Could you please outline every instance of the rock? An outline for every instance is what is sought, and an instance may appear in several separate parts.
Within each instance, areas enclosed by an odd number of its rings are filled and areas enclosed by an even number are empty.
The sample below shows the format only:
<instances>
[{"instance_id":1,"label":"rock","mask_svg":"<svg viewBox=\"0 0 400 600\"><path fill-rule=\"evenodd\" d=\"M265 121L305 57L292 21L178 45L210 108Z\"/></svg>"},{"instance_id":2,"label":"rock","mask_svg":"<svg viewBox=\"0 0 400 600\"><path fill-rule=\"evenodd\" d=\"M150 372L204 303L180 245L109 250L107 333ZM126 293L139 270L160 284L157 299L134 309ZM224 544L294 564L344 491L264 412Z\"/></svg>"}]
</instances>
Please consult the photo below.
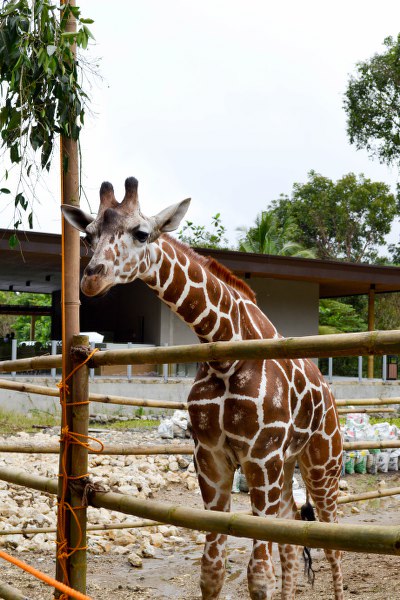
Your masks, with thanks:
<instances>
[{"instance_id":1,"label":"rock","mask_svg":"<svg viewBox=\"0 0 400 600\"><path fill-rule=\"evenodd\" d=\"M339 489L345 491L349 489L349 485L347 481L345 479L341 479L339 482Z\"/></svg>"},{"instance_id":2,"label":"rock","mask_svg":"<svg viewBox=\"0 0 400 600\"><path fill-rule=\"evenodd\" d=\"M355 506L352 506L351 508L351 512L354 514L360 514L360 510Z\"/></svg>"},{"instance_id":3,"label":"rock","mask_svg":"<svg viewBox=\"0 0 400 600\"><path fill-rule=\"evenodd\" d=\"M128 559L129 563L134 567L138 568L142 567L143 563L143 561L141 557L137 554L135 552L131 552L133 553L129 554Z\"/></svg>"},{"instance_id":4,"label":"rock","mask_svg":"<svg viewBox=\"0 0 400 600\"><path fill-rule=\"evenodd\" d=\"M154 558L155 554L155 548L149 544L147 543L146 543L142 546L141 551L141 553L144 558Z\"/></svg>"},{"instance_id":5,"label":"rock","mask_svg":"<svg viewBox=\"0 0 400 600\"><path fill-rule=\"evenodd\" d=\"M177 458L177 462L179 466L181 469L185 469L188 468L189 464L190 464L188 460L181 456L178 456Z\"/></svg>"},{"instance_id":6,"label":"rock","mask_svg":"<svg viewBox=\"0 0 400 600\"><path fill-rule=\"evenodd\" d=\"M179 466L177 461L175 460L170 462L169 463L169 467L170 471L174 472L179 471Z\"/></svg>"},{"instance_id":7,"label":"rock","mask_svg":"<svg viewBox=\"0 0 400 600\"><path fill-rule=\"evenodd\" d=\"M186 486L188 490L192 491L196 489L197 489L198 485L197 480L193 478L188 478L186 481Z\"/></svg>"},{"instance_id":8,"label":"rock","mask_svg":"<svg viewBox=\"0 0 400 600\"><path fill-rule=\"evenodd\" d=\"M200 533L196 535L195 542L197 544L204 544L205 542L206 537L205 534Z\"/></svg>"},{"instance_id":9,"label":"rock","mask_svg":"<svg viewBox=\"0 0 400 600\"><path fill-rule=\"evenodd\" d=\"M164 543L164 538L162 534L160 533L154 533L150 535L150 541L152 546L157 547L162 547L162 546Z\"/></svg>"}]
</instances>

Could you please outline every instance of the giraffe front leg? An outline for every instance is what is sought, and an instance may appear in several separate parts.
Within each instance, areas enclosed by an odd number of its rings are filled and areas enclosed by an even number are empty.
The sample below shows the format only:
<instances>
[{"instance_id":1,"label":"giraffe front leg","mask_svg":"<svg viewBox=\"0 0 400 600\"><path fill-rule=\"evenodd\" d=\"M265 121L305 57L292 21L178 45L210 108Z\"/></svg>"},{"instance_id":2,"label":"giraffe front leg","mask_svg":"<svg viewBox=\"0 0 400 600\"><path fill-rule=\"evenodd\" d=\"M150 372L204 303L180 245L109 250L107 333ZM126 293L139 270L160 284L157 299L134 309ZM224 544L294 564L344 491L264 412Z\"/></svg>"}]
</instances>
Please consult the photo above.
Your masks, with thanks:
<instances>
[{"instance_id":1,"label":"giraffe front leg","mask_svg":"<svg viewBox=\"0 0 400 600\"><path fill-rule=\"evenodd\" d=\"M275 455L261 466L259 461L246 461L242 465L249 487L253 514L260 516L276 516L279 510L280 497L283 478L283 463L279 456ZM274 568L272 560L272 543L254 540L252 553L247 570L249 594L252 600L271 600L276 588L276 581Z\"/></svg>"},{"instance_id":2,"label":"giraffe front leg","mask_svg":"<svg viewBox=\"0 0 400 600\"><path fill-rule=\"evenodd\" d=\"M198 445L195 452L195 461L199 484L205 508L209 510L229 511L232 485L234 472L234 466L222 451L209 452L205 447ZM203 600L213 600L219 597L223 585L225 574L226 544L227 535L207 533L201 564L201 573L200 584Z\"/></svg>"}]
</instances>

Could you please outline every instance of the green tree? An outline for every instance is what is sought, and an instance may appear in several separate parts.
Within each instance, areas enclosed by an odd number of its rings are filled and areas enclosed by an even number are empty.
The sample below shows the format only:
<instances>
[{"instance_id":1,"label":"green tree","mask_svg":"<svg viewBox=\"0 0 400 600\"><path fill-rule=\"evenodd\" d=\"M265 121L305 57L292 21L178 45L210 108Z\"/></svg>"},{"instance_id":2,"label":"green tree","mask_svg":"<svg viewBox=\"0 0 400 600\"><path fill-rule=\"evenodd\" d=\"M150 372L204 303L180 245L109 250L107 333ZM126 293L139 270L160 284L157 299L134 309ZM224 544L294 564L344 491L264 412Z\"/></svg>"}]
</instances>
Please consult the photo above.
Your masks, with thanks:
<instances>
[{"instance_id":1,"label":"green tree","mask_svg":"<svg viewBox=\"0 0 400 600\"><path fill-rule=\"evenodd\" d=\"M24 316L0 315L0 337L4 338L9 333L13 331L17 340L21 341L30 339L31 316ZM0 303L4 305L42 306L51 306L51 296L47 294L26 293L0 292ZM41 343L44 344L50 340L51 332L51 317L47 316L41 316L36 319L35 328L35 339Z\"/></svg>"},{"instance_id":2,"label":"green tree","mask_svg":"<svg viewBox=\"0 0 400 600\"><path fill-rule=\"evenodd\" d=\"M297 228L295 241L304 246L316 248L318 257L325 259L340 259L354 262L373 261L377 256L378 247L385 243L385 235L390 232L392 222L399 213L395 197L385 183L372 181L361 174L358 178L351 172L335 182L313 171L309 171L307 183L294 183L291 197L283 195L272 203L272 209L277 216L279 222L283 223L288 220L293 220Z\"/></svg>"},{"instance_id":3,"label":"green tree","mask_svg":"<svg viewBox=\"0 0 400 600\"><path fill-rule=\"evenodd\" d=\"M320 334L338 333L363 331L367 331L367 324L364 318L356 310L353 306L338 299L321 299L319 305L319 330Z\"/></svg>"},{"instance_id":4,"label":"green tree","mask_svg":"<svg viewBox=\"0 0 400 600\"><path fill-rule=\"evenodd\" d=\"M356 68L356 74L351 76L345 93L344 106L347 116L347 131L350 143L355 145L357 149L366 149L372 157L378 158L382 163L391 164L400 164L400 34L395 38L389 37L384 40L385 50L380 54L376 54L368 60L357 63Z\"/></svg>"},{"instance_id":5,"label":"green tree","mask_svg":"<svg viewBox=\"0 0 400 600\"><path fill-rule=\"evenodd\" d=\"M87 26L93 20L81 18L79 7L72 7L67 0L61 7L43 0L4 0L0 9L0 89L2 97L2 106L0 112L0 131L3 148L12 166L18 169L17 183L13 197L15 230L22 224L23 215L27 213L29 228L33 227L32 197L34 193L33 174L39 177L41 171L50 169L55 136L60 134L65 138L77 140L84 121L85 107L88 98L80 83L81 69L74 57L74 45L83 49L87 47L91 34ZM9 195L11 191L5 182L10 175L7 168L0 180L0 195ZM74 17L79 24L77 32L69 31L68 21ZM63 171L68 171L68 157L63 155ZM15 233L10 239L10 244L16 246L17 240Z\"/></svg>"},{"instance_id":6,"label":"green tree","mask_svg":"<svg viewBox=\"0 0 400 600\"><path fill-rule=\"evenodd\" d=\"M177 235L179 240L193 247L198 247L218 249L228 248L228 241L226 237L226 229L222 222L220 213L218 213L211 217L211 225L208 230L205 225L196 225L190 221L186 221L181 230L178 231Z\"/></svg>"},{"instance_id":7,"label":"green tree","mask_svg":"<svg viewBox=\"0 0 400 600\"><path fill-rule=\"evenodd\" d=\"M248 229L241 230L244 235L239 240L239 251L276 255L293 256L307 258L315 258L315 251L311 249L307 249L293 239L298 234L296 225L292 219L287 219L280 223L276 214L271 211L262 211L256 218L254 226Z\"/></svg>"}]
</instances>

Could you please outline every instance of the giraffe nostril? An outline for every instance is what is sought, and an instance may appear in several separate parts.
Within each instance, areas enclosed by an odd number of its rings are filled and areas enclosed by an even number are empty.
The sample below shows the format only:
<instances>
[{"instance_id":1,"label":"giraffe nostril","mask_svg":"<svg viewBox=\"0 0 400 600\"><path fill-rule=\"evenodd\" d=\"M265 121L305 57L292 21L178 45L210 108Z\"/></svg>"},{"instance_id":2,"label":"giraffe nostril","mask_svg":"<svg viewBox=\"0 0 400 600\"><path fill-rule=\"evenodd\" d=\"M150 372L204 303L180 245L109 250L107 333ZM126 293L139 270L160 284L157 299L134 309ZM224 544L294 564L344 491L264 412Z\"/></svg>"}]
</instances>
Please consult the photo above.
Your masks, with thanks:
<instances>
[{"instance_id":1,"label":"giraffe nostril","mask_svg":"<svg viewBox=\"0 0 400 600\"><path fill-rule=\"evenodd\" d=\"M105 272L105 265L101 263L98 264L92 267L89 264L85 269L84 273L86 276L90 276L99 275Z\"/></svg>"}]
</instances>

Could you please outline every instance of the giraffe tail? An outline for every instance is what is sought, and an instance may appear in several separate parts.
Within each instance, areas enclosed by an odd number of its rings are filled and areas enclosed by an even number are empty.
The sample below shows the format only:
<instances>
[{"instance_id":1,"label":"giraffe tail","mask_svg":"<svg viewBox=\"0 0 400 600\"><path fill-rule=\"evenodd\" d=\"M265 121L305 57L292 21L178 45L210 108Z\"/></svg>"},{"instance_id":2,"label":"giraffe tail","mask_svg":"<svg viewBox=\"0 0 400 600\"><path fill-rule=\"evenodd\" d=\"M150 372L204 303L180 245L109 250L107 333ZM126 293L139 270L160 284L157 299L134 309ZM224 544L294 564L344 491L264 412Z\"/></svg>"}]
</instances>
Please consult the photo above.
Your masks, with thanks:
<instances>
[{"instance_id":1,"label":"giraffe tail","mask_svg":"<svg viewBox=\"0 0 400 600\"><path fill-rule=\"evenodd\" d=\"M309 547L303 547L304 572L306 576L307 574L308 581L313 587L315 578L315 572L312 566L312 562L311 551ZM309 500L308 493L307 496L306 503L301 507L300 511L301 519L305 521L315 521L316 519L314 510Z\"/></svg>"}]
</instances>

